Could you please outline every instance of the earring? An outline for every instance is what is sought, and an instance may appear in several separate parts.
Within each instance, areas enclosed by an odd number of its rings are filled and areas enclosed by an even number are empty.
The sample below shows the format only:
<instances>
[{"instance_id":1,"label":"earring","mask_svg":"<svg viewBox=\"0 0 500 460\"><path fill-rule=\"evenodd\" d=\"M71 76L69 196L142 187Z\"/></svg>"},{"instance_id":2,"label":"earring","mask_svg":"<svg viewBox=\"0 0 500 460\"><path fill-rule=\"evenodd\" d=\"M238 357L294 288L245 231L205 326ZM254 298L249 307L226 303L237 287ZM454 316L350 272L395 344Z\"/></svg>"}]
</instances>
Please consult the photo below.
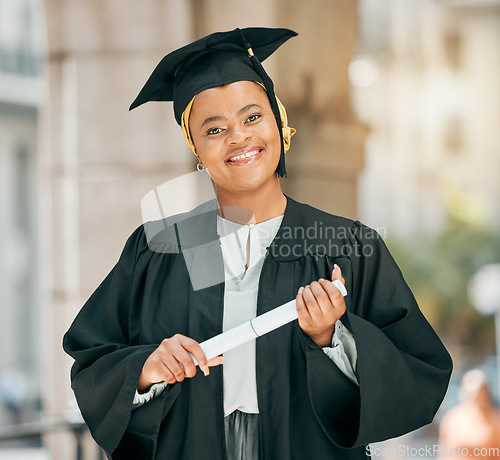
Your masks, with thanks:
<instances>
[{"instance_id":1,"label":"earring","mask_svg":"<svg viewBox=\"0 0 500 460\"><path fill-rule=\"evenodd\" d=\"M196 165L196 169L200 172L206 169L205 168L201 163L202 162L198 162L197 167Z\"/></svg>"}]
</instances>

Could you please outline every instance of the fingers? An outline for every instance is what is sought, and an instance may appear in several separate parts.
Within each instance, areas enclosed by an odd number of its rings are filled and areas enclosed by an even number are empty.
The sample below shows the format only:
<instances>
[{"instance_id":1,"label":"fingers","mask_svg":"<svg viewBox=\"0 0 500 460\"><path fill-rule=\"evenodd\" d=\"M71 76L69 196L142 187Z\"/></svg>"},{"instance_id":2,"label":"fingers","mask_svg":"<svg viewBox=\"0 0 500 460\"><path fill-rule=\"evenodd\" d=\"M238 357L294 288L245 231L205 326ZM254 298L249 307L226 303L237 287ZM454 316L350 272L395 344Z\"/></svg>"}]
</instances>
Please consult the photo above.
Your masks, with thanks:
<instances>
[{"instance_id":1,"label":"fingers","mask_svg":"<svg viewBox=\"0 0 500 460\"><path fill-rule=\"evenodd\" d=\"M306 307L312 320L316 322L322 321L322 317L329 314L332 309L332 305L328 296L322 286L318 281L314 281L309 285L305 287L302 294L304 301Z\"/></svg>"},{"instance_id":2,"label":"fingers","mask_svg":"<svg viewBox=\"0 0 500 460\"><path fill-rule=\"evenodd\" d=\"M296 300L297 304L297 310L303 309L314 319L318 318L325 315L330 315L333 310L337 310L336 316L341 317L345 309L345 302L343 297L339 290L329 281L322 279L320 279L303 288L300 289Z\"/></svg>"},{"instance_id":3,"label":"fingers","mask_svg":"<svg viewBox=\"0 0 500 460\"><path fill-rule=\"evenodd\" d=\"M334 270L332 271L332 275L331 280L333 281L337 279L339 279L345 286L345 280L342 275L340 267L336 264L334 266Z\"/></svg>"},{"instance_id":4,"label":"fingers","mask_svg":"<svg viewBox=\"0 0 500 460\"><path fill-rule=\"evenodd\" d=\"M334 308L340 308L345 307L345 303L344 298L340 290L329 281L328 280L320 279L318 282L324 290L325 294L329 299Z\"/></svg>"},{"instance_id":5,"label":"fingers","mask_svg":"<svg viewBox=\"0 0 500 460\"><path fill-rule=\"evenodd\" d=\"M218 356L208 360L208 366L213 367L224 363L224 359L222 356Z\"/></svg>"},{"instance_id":6,"label":"fingers","mask_svg":"<svg viewBox=\"0 0 500 460\"><path fill-rule=\"evenodd\" d=\"M139 388L144 389L153 384L159 382L164 381L171 384L177 382L181 382L186 378L191 378L195 376L197 371L196 366L190 353L194 356L199 364L200 369L204 372L205 376L209 374L209 366L215 366L223 363L223 357L219 356L207 361L204 351L196 341L180 334L178 334L168 339L164 339L160 345L147 359L143 367L139 383Z\"/></svg>"},{"instance_id":7,"label":"fingers","mask_svg":"<svg viewBox=\"0 0 500 460\"><path fill-rule=\"evenodd\" d=\"M304 287L301 287L298 292L297 296L296 297L296 305L297 313L299 318L299 322L302 319L306 320L310 320L310 314L308 309L305 304L305 302L303 296L304 291Z\"/></svg>"},{"instance_id":8,"label":"fingers","mask_svg":"<svg viewBox=\"0 0 500 460\"><path fill-rule=\"evenodd\" d=\"M192 339L185 337L182 338L187 339L183 341L184 348L194 356L200 368L203 372L206 377L209 373L208 364L205 354L203 350L198 343ZM190 359L194 367L194 363L190 356ZM195 371L196 373L196 366Z\"/></svg>"},{"instance_id":9,"label":"fingers","mask_svg":"<svg viewBox=\"0 0 500 460\"><path fill-rule=\"evenodd\" d=\"M185 377L192 378L196 373L196 367L192 359L187 350L194 346L191 344L181 344L180 341L175 341L169 342L168 338L161 343L165 343L164 352L162 355L162 359L163 363L174 376L176 381L180 382L184 380Z\"/></svg>"},{"instance_id":10,"label":"fingers","mask_svg":"<svg viewBox=\"0 0 500 460\"><path fill-rule=\"evenodd\" d=\"M296 305L298 317L298 322L301 329L320 347L328 346L331 342L335 323L338 318L328 295L319 282L314 282L310 285L300 289L296 299Z\"/></svg>"},{"instance_id":11,"label":"fingers","mask_svg":"<svg viewBox=\"0 0 500 460\"><path fill-rule=\"evenodd\" d=\"M304 321L311 321L315 323L335 321L343 315L346 309L345 302L342 293L329 281L322 278L319 280L299 289L296 299L296 306L299 317ZM332 280L339 280L345 285L345 280L342 275L340 267L335 264L332 274Z\"/></svg>"}]
</instances>

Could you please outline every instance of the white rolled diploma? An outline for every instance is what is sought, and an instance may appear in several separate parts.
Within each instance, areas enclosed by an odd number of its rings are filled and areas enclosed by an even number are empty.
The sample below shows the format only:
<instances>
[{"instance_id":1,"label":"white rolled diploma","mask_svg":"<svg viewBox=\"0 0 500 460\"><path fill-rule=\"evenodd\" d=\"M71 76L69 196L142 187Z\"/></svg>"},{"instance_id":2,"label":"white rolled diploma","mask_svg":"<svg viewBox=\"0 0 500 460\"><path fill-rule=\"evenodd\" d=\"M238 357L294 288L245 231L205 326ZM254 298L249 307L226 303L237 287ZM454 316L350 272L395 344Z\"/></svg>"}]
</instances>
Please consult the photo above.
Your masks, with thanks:
<instances>
[{"instance_id":1,"label":"white rolled diploma","mask_svg":"<svg viewBox=\"0 0 500 460\"><path fill-rule=\"evenodd\" d=\"M298 318L295 299L290 301L272 310L203 342L200 345L204 352L207 360L211 359L265 334L274 330ZM346 297L347 292L340 280L335 280L331 283ZM192 353L191 355L196 365L198 364Z\"/></svg>"}]
</instances>

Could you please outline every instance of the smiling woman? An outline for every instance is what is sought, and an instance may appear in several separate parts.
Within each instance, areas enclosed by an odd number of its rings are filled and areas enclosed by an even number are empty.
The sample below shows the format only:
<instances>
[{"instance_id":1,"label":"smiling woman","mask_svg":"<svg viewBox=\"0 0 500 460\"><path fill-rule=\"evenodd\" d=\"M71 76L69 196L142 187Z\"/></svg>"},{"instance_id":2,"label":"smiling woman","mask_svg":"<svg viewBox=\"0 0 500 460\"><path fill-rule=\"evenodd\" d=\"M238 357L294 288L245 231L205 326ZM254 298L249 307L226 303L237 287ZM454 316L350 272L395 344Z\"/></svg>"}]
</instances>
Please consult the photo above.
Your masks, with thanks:
<instances>
[{"instance_id":1,"label":"smiling woman","mask_svg":"<svg viewBox=\"0 0 500 460\"><path fill-rule=\"evenodd\" d=\"M451 358L419 309L412 294L379 235L359 222L322 212L283 195L279 179L286 176L285 157L294 130L287 126L286 111L275 95L272 82L260 63L296 33L287 29L252 28L212 34L169 54L158 65L130 108L152 100L173 101L175 116L200 163L213 180L217 197L188 213L141 225L129 239L116 266L83 307L64 338L64 348L75 360L70 377L79 405L94 438L113 459L196 459L219 460L366 459L367 444L403 434L431 421L445 393L451 371ZM295 299L298 319L208 361L199 343ZM332 284L335 279L346 287L346 297ZM194 282L193 269L199 278Z\"/></svg>"}]
</instances>

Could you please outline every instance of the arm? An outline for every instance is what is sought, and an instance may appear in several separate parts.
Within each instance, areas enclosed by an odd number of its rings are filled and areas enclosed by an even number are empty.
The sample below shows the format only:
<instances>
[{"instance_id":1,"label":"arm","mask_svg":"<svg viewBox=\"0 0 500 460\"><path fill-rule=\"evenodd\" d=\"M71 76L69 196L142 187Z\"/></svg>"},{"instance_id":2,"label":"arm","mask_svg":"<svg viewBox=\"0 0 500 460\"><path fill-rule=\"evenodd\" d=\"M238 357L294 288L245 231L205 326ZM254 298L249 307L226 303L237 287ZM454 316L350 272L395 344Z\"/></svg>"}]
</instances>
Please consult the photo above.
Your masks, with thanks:
<instances>
[{"instance_id":1,"label":"arm","mask_svg":"<svg viewBox=\"0 0 500 460\"><path fill-rule=\"evenodd\" d=\"M129 337L129 328L131 300L134 296L134 281L136 277L136 264L139 257L147 257L147 243L141 226L129 238L118 262L109 274L84 305L64 337L63 344L64 350L75 359L71 372L72 386L83 416L94 438L108 454L112 454L124 437L135 432L134 421L139 418L132 415L132 401L144 363L158 345L131 343ZM153 433L157 431L160 417L168 397L174 402L178 389L172 388L169 395L166 393L147 409L150 416L145 428ZM151 446L149 451L155 448Z\"/></svg>"},{"instance_id":2,"label":"arm","mask_svg":"<svg viewBox=\"0 0 500 460\"><path fill-rule=\"evenodd\" d=\"M352 333L342 325L339 318L345 313L346 307L344 299L340 292L329 282L323 279L319 279L304 288L300 288L296 297L299 326L325 353L351 381L357 385L358 383L355 371L357 355L355 342ZM344 285L345 283L340 267L336 264L331 277L332 281L339 279Z\"/></svg>"},{"instance_id":3,"label":"arm","mask_svg":"<svg viewBox=\"0 0 500 460\"><path fill-rule=\"evenodd\" d=\"M349 256L337 260L346 278L346 284L349 294L346 298L346 310L342 317L342 323L352 334L355 340L357 354L356 373L359 384L358 389L337 369L327 367L322 351L308 334L304 334L302 341L308 364L307 371L309 393L316 416L324 431L335 444L344 447L356 447L398 436L431 422L445 394L451 373L452 362L449 355L439 339L420 311L416 302L401 273L378 234L359 223L354 223L348 243Z\"/></svg>"},{"instance_id":4,"label":"arm","mask_svg":"<svg viewBox=\"0 0 500 460\"><path fill-rule=\"evenodd\" d=\"M118 450L128 450L139 458L152 458L156 445L156 438L163 418L175 401L180 391L180 385L170 385L152 401L137 410L133 402L137 388L146 389L153 383L164 380L173 383L194 375L196 369L190 357L191 367L185 360L187 351L176 349L175 344L183 343L203 364L204 354L196 342L184 336L179 336L154 344L140 343L136 333L140 325L142 288L152 253L148 247L143 228L139 227L129 239L117 264L83 307L66 334L63 341L64 350L75 359L71 374L72 385L83 416L95 440L110 454ZM162 365L163 359L169 361L168 366L161 370L154 363ZM174 355L173 362L164 354L169 351ZM185 364L186 372L178 370L181 362Z\"/></svg>"}]
</instances>

